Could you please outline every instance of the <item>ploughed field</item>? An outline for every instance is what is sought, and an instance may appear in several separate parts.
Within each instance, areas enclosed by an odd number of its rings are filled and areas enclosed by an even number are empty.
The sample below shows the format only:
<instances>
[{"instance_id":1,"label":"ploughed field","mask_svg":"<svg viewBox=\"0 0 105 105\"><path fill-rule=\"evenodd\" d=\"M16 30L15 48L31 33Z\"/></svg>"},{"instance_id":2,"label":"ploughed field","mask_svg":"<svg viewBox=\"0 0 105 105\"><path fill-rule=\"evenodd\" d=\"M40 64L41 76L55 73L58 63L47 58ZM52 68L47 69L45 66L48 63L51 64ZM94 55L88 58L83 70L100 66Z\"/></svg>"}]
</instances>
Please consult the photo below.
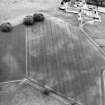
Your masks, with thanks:
<instances>
[{"instance_id":1,"label":"ploughed field","mask_svg":"<svg viewBox=\"0 0 105 105\"><path fill-rule=\"evenodd\" d=\"M84 104L91 105L95 104L97 105L101 105L100 78L100 72L103 65L104 67L104 58L98 50L88 39L85 35L80 29L76 27L72 27L72 26L67 24L63 21L57 18L56 18L50 17L52 18L46 18L46 20L42 23L37 23L35 26L27 28L28 42L28 50L29 48L28 57L28 69L30 72L31 77L38 81L39 84L43 85L47 85L51 87L57 91L65 95L65 96L74 98L74 99L79 101Z\"/></svg>"}]
</instances>

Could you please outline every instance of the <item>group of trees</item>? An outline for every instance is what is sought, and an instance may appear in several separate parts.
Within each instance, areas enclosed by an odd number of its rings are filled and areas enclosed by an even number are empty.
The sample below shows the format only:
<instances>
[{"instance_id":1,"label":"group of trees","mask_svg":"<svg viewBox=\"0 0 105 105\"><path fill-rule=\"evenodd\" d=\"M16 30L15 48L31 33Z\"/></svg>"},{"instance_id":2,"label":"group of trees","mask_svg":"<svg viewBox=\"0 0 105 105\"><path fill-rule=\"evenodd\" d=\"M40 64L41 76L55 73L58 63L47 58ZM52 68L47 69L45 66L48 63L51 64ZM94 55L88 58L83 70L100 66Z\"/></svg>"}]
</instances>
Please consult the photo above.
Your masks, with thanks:
<instances>
[{"instance_id":1,"label":"group of trees","mask_svg":"<svg viewBox=\"0 0 105 105\"><path fill-rule=\"evenodd\" d=\"M93 4L99 6L105 6L105 0L86 0L87 3Z\"/></svg>"},{"instance_id":2,"label":"group of trees","mask_svg":"<svg viewBox=\"0 0 105 105\"><path fill-rule=\"evenodd\" d=\"M88 4L92 4L98 6L96 7L101 6L105 6L105 0L85 0ZM73 1L71 0L62 0L62 2L66 2ZM81 1L79 0L73 0L74 1Z\"/></svg>"},{"instance_id":3,"label":"group of trees","mask_svg":"<svg viewBox=\"0 0 105 105\"><path fill-rule=\"evenodd\" d=\"M98 7L98 6L104 6L105 7L105 0L85 0L88 4L96 5ZM62 0L61 4L63 4L64 2L69 2L69 1L80 1L80 0ZM81 1L82 1L82 0Z\"/></svg>"}]
</instances>

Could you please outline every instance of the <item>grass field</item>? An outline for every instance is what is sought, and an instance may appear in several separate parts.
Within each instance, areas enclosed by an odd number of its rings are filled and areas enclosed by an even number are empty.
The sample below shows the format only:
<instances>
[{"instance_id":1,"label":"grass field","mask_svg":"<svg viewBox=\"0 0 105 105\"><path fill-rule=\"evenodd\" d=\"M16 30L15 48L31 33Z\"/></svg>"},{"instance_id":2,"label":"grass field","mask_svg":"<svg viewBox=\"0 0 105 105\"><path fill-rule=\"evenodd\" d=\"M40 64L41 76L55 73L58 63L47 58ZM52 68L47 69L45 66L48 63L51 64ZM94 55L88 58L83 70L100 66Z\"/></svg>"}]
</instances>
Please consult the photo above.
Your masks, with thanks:
<instances>
[{"instance_id":1,"label":"grass field","mask_svg":"<svg viewBox=\"0 0 105 105\"><path fill-rule=\"evenodd\" d=\"M59 6L59 0L11 0L5 1L7 0L1 0L0 3L0 23L5 20L13 18L13 19L19 16L25 15L30 13L33 12L40 10L54 10L57 6L58 4Z\"/></svg>"},{"instance_id":2,"label":"grass field","mask_svg":"<svg viewBox=\"0 0 105 105\"><path fill-rule=\"evenodd\" d=\"M20 26L15 26L17 27L13 28L12 32L8 33L6 33L0 32L0 82L8 82L6 81L21 79L25 77L26 69L26 36L25 27L21 25L18 25Z\"/></svg>"}]
</instances>

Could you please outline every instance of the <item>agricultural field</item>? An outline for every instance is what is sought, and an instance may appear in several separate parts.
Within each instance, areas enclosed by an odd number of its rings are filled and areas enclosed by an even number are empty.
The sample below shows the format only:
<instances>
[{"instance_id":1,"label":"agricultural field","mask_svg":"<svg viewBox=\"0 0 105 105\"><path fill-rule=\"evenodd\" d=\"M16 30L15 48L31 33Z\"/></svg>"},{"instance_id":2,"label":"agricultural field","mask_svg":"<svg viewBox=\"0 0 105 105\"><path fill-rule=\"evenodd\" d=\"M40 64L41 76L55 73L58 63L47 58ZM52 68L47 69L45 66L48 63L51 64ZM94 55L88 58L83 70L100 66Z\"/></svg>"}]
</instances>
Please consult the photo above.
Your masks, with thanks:
<instances>
[{"instance_id":1,"label":"agricultural field","mask_svg":"<svg viewBox=\"0 0 105 105\"><path fill-rule=\"evenodd\" d=\"M101 73L102 68L105 63L104 55L102 55L98 48L94 44L90 42L88 37L85 34L79 27L79 23L76 15L72 14L68 14L62 11L59 11L57 7L60 1L49 0L25 0L21 1L17 0L9 0L7 3L6 0L1 0L0 15L0 23L6 20L13 19L13 20L18 17L39 11L44 13L45 18L44 22L35 23L35 25L30 27L26 27L22 25L15 26L11 33L7 34L0 33L0 51L1 49L0 56L3 59L0 59L0 72L2 72L0 75L0 82L5 82L11 80L16 80L24 78L26 73L26 67L30 77L37 81L39 85L46 85L54 89L58 93L62 94L68 98L72 98L78 102L84 105L102 105L102 100L101 77L102 77ZM43 95L40 89L38 90L28 85L23 83L16 82L14 83L5 84L1 83L0 86L0 105L64 105L66 104L53 97ZM102 23L94 25L86 25L82 28L84 28L85 32L89 33L90 37L93 38L95 34L98 40L98 37L104 38L104 29L101 28L104 26L104 16L102 13ZM8 6L5 9L4 6ZM28 60L26 63L26 59ZM26 39L27 36L27 41Z\"/></svg>"}]
</instances>

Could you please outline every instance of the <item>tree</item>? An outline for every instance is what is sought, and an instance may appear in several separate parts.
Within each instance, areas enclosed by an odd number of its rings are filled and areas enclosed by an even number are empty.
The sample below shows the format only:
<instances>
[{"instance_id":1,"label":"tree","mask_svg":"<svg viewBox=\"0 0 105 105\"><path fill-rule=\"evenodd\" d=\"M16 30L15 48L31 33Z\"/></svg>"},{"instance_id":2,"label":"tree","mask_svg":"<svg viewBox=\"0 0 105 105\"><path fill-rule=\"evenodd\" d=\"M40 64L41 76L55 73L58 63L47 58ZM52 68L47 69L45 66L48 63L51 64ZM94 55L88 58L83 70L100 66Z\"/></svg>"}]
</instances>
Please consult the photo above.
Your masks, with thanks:
<instances>
[{"instance_id":1,"label":"tree","mask_svg":"<svg viewBox=\"0 0 105 105\"><path fill-rule=\"evenodd\" d=\"M99 0L93 0L97 7L98 9L99 4Z\"/></svg>"}]
</instances>

